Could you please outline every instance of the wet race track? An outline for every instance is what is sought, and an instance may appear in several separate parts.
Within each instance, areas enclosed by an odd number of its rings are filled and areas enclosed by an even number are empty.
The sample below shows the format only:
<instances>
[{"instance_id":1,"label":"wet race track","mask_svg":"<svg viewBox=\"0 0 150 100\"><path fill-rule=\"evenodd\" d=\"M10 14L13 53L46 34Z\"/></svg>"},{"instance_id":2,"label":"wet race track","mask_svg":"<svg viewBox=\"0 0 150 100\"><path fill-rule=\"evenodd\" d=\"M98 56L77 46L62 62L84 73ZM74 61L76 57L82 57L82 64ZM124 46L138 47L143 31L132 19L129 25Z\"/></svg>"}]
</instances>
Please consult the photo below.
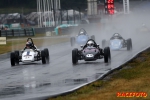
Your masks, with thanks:
<instances>
[{"instance_id":1,"label":"wet race track","mask_svg":"<svg viewBox=\"0 0 150 100\"><path fill-rule=\"evenodd\" d=\"M42 65L41 61L29 64L24 64L20 63L20 65L13 67L11 67L9 57L8 59L4 59L0 61L0 100L22 100L26 99L31 100L37 99L36 100L45 98L61 93L77 88L85 84L93 81L99 78L106 73L111 70L114 69L124 63L130 59L135 55L144 49L150 46L150 33L135 33L136 28L132 28L132 26L137 25L137 20L132 17L138 13L137 11L136 13L132 15L132 13L128 18L124 25L120 25L116 28L120 29L124 29L119 33L126 39L130 38L132 39L133 47L132 51L128 51L124 49L117 51L111 51L111 54L112 58L111 63L107 64L105 64L103 59L91 62L79 61L77 65L72 65L72 49L75 47L71 47L69 42L51 46L47 47L49 49L50 57L50 64ZM111 29L111 24L110 27L110 32L106 33L107 32L95 32L96 41L100 46L101 47L101 43L102 39L109 39L116 30ZM149 7L150 9L150 5L145 1L146 2L141 4L142 9L148 9L143 7ZM134 21L136 23L130 23L130 21ZM149 16L144 16L145 18ZM44 46L42 49L45 48ZM143 16L140 17L143 18Z\"/></svg>"}]
</instances>

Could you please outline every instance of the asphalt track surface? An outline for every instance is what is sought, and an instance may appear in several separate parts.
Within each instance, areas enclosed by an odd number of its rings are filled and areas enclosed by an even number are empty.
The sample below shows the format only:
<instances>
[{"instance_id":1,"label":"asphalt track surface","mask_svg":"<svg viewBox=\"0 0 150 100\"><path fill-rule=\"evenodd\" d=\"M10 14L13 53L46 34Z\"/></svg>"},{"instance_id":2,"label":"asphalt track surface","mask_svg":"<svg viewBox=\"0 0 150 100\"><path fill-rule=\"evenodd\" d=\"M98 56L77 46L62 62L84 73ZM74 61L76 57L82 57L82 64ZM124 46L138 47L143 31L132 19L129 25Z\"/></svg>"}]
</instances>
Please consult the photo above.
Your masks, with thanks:
<instances>
[{"instance_id":1,"label":"asphalt track surface","mask_svg":"<svg viewBox=\"0 0 150 100\"><path fill-rule=\"evenodd\" d=\"M116 68L133 57L135 55L144 49L150 46L150 33L138 33L140 34L135 33L135 29L129 29L131 28L133 23L130 24L126 22L124 25L119 25L119 26L118 30L124 28L122 31L122 35L125 39L130 38L132 38L133 47L132 51L128 51L124 49L117 51L111 51L112 58L111 63L107 64L105 64L103 59L102 59L95 61L90 62L80 61L76 66L72 65L72 49L75 47L71 47L69 43L64 43L56 45L50 46L48 47L50 55L50 64L42 65L41 61L29 64L24 64L20 63L20 65L13 67L10 66L10 62L9 58L1 60L0 63L0 100L27 100L25 99L32 100L45 99L45 98L65 92L71 90L75 89L83 85L98 79L99 78L103 75L111 70ZM112 28L111 30L111 25L107 27L110 28L111 32L106 33L106 32L99 33L97 32L96 38L96 42L101 45L101 44L102 39L109 39L112 35L114 30ZM142 6L149 5L145 7L150 7L149 3L150 5L150 3L145 1L145 3L141 4L141 8ZM132 14L131 17L129 17L128 21L133 21ZM123 26L127 26L125 29ZM41 48L42 49L45 47Z\"/></svg>"}]
</instances>

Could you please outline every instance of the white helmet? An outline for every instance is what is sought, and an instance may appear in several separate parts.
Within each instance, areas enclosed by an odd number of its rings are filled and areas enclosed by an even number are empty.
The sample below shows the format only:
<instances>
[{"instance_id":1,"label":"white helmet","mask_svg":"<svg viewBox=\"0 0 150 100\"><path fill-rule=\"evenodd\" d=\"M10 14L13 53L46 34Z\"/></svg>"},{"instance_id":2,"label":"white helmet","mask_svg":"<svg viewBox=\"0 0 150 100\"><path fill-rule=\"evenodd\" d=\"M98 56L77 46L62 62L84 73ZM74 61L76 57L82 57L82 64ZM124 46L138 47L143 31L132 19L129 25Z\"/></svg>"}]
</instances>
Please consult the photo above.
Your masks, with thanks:
<instances>
[{"instance_id":1,"label":"white helmet","mask_svg":"<svg viewBox=\"0 0 150 100\"><path fill-rule=\"evenodd\" d=\"M115 33L114 36L117 37L120 35L117 33Z\"/></svg>"},{"instance_id":2,"label":"white helmet","mask_svg":"<svg viewBox=\"0 0 150 100\"><path fill-rule=\"evenodd\" d=\"M87 46L94 46L94 42L92 41L88 41Z\"/></svg>"},{"instance_id":3,"label":"white helmet","mask_svg":"<svg viewBox=\"0 0 150 100\"><path fill-rule=\"evenodd\" d=\"M81 35L85 33L83 32L82 30L80 33Z\"/></svg>"},{"instance_id":4,"label":"white helmet","mask_svg":"<svg viewBox=\"0 0 150 100\"><path fill-rule=\"evenodd\" d=\"M142 26L144 27L145 25L143 22Z\"/></svg>"}]
</instances>

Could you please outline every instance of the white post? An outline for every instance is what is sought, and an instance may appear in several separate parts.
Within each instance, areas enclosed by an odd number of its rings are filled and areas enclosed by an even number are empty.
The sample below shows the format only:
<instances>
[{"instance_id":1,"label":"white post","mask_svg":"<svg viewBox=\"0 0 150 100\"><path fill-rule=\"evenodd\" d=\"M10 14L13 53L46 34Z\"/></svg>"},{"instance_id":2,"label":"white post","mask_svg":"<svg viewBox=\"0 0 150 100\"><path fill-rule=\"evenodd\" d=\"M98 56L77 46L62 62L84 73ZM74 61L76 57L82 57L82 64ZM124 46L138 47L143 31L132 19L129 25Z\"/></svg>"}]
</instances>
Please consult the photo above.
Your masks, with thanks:
<instances>
[{"instance_id":1,"label":"white post","mask_svg":"<svg viewBox=\"0 0 150 100\"><path fill-rule=\"evenodd\" d=\"M129 0L123 0L123 2L124 14L129 14Z\"/></svg>"},{"instance_id":2,"label":"white post","mask_svg":"<svg viewBox=\"0 0 150 100\"><path fill-rule=\"evenodd\" d=\"M40 27L42 27L42 5L41 7L42 3L41 5L41 0L39 0L40 4L39 2L40 15Z\"/></svg>"},{"instance_id":3,"label":"white post","mask_svg":"<svg viewBox=\"0 0 150 100\"><path fill-rule=\"evenodd\" d=\"M37 13L39 13L38 2L38 0L36 0L37 2ZM39 17L38 19L38 28L39 26Z\"/></svg>"},{"instance_id":4,"label":"white post","mask_svg":"<svg viewBox=\"0 0 150 100\"><path fill-rule=\"evenodd\" d=\"M60 2L60 0L59 1L59 9L61 9Z\"/></svg>"},{"instance_id":5,"label":"white post","mask_svg":"<svg viewBox=\"0 0 150 100\"><path fill-rule=\"evenodd\" d=\"M54 0L54 3L53 0L36 0L37 2L37 12L39 16L38 17L38 27L42 27L43 23L45 26L52 26L49 24L47 25L46 23L48 20L48 24L49 23L52 21L53 21L53 26L55 26L54 17L54 13L52 13L54 9L57 10L61 8L60 1L61 0ZM56 19L58 20L57 17Z\"/></svg>"}]
</instances>

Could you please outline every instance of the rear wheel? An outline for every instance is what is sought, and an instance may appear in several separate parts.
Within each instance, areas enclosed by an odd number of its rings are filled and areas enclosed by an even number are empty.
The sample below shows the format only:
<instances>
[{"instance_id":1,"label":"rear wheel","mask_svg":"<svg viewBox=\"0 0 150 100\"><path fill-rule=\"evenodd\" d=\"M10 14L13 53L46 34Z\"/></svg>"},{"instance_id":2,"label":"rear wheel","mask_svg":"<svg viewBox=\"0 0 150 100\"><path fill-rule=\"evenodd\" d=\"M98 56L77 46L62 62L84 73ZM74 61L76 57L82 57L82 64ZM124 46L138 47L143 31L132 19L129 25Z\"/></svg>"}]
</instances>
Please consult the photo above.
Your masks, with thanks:
<instances>
[{"instance_id":1,"label":"rear wheel","mask_svg":"<svg viewBox=\"0 0 150 100\"><path fill-rule=\"evenodd\" d=\"M132 48L132 41L130 37L128 40L127 38L127 50L131 50Z\"/></svg>"},{"instance_id":2,"label":"rear wheel","mask_svg":"<svg viewBox=\"0 0 150 100\"><path fill-rule=\"evenodd\" d=\"M13 52L11 52L10 57L11 66L15 66L15 53Z\"/></svg>"},{"instance_id":3,"label":"rear wheel","mask_svg":"<svg viewBox=\"0 0 150 100\"><path fill-rule=\"evenodd\" d=\"M45 51L43 49L41 52L42 64L46 64L46 60Z\"/></svg>"},{"instance_id":4,"label":"rear wheel","mask_svg":"<svg viewBox=\"0 0 150 100\"><path fill-rule=\"evenodd\" d=\"M71 46L74 46L75 42L75 38L73 37L70 38Z\"/></svg>"},{"instance_id":5,"label":"rear wheel","mask_svg":"<svg viewBox=\"0 0 150 100\"><path fill-rule=\"evenodd\" d=\"M72 50L72 63L75 64L78 62L78 49L76 48Z\"/></svg>"},{"instance_id":6,"label":"rear wheel","mask_svg":"<svg viewBox=\"0 0 150 100\"><path fill-rule=\"evenodd\" d=\"M110 49L109 47L105 47L104 50L104 62L107 63L111 60L111 56Z\"/></svg>"},{"instance_id":7,"label":"rear wheel","mask_svg":"<svg viewBox=\"0 0 150 100\"><path fill-rule=\"evenodd\" d=\"M46 63L49 63L49 59L50 59L49 55L49 51L46 47L44 50L46 59Z\"/></svg>"}]
</instances>

